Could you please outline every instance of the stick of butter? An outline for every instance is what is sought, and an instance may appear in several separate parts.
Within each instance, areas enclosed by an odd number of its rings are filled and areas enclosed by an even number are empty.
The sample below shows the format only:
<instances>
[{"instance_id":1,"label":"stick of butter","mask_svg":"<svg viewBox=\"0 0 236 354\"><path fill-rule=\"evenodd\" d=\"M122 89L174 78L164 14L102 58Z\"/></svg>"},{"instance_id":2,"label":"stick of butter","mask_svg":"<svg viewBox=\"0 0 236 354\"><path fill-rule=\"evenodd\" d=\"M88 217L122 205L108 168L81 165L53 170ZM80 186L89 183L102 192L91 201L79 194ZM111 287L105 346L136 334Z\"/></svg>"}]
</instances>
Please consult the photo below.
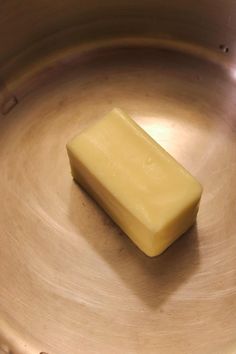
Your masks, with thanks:
<instances>
[{"instance_id":1,"label":"stick of butter","mask_svg":"<svg viewBox=\"0 0 236 354\"><path fill-rule=\"evenodd\" d=\"M120 227L145 254L152 257L160 254L193 224L197 214L202 191L201 185L173 158L124 112L118 109L113 109L110 113L80 134L67 144L67 149L73 177L105 210Z\"/></svg>"}]
</instances>

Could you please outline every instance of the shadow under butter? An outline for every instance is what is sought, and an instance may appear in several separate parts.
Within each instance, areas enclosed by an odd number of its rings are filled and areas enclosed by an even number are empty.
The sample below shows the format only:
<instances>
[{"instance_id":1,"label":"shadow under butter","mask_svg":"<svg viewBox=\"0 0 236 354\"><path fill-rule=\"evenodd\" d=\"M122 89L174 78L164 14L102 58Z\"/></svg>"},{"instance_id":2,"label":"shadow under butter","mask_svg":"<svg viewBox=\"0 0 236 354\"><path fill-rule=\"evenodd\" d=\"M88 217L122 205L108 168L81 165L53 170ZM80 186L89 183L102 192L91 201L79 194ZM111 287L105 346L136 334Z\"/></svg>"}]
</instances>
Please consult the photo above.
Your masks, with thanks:
<instances>
[{"instance_id":1,"label":"shadow under butter","mask_svg":"<svg viewBox=\"0 0 236 354\"><path fill-rule=\"evenodd\" d=\"M151 258L142 253L91 197L74 181L71 186L69 213L70 219L78 233L78 237L84 237L88 243L107 263L120 277L127 287L147 305L152 308L157 308L167 301L168 297L172 294L196 272L199 262L198 233L196 224L187 232L171 245L162 255Z\"/></svg>"}]
</instances>

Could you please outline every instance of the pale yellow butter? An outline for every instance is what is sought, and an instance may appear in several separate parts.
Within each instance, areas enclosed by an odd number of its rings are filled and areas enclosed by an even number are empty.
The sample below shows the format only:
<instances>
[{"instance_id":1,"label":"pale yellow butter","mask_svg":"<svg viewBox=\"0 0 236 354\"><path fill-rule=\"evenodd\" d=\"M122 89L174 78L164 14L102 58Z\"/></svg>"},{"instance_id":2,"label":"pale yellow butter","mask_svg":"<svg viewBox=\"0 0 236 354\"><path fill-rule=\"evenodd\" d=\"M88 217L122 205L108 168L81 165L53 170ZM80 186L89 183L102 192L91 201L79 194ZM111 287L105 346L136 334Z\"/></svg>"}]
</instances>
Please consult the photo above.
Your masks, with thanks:
<instances>
[{"instance_id":1,"label":"pale yellow butter","mask_svg":"<svg viewBox=\"0 0 236 354\"><path fill-rule=\"evenodd\" d=\"M78 183L84 187L143 252L149 256L155 256L161 254L167 247L190 227L195 221L202 192L202 188L198 181L193 177L124 112L118 109L113 109L110 113L80 134L67 144L67 148L73 176Z\"/></svg>"}]
</instances>

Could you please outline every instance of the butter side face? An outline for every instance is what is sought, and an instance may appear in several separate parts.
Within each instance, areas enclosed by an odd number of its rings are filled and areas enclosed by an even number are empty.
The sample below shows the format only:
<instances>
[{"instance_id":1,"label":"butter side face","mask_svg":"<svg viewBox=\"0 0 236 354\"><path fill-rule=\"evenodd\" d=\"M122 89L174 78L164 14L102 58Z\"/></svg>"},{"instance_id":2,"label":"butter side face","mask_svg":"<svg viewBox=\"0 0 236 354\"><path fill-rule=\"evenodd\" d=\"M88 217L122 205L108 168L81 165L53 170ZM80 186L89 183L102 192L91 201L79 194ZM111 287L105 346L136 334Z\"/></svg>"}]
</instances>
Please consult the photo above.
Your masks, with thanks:
<instances>
[{"instance_id":1,"label":"butter side face","mask_svg":"<svg viewBox=\"0 0 236 354\"><path fill-rule=\"evenodd\" d=\"M169 245L189 228L195 221L202 192L202 188L198 181L192 176L124 112L118 109L114 109L102 119L73 139L67 145L67 149L73 176L77 182L85 188L141 250L149 256L155 256L162 253Z\"/></svg>"}]
</instances>

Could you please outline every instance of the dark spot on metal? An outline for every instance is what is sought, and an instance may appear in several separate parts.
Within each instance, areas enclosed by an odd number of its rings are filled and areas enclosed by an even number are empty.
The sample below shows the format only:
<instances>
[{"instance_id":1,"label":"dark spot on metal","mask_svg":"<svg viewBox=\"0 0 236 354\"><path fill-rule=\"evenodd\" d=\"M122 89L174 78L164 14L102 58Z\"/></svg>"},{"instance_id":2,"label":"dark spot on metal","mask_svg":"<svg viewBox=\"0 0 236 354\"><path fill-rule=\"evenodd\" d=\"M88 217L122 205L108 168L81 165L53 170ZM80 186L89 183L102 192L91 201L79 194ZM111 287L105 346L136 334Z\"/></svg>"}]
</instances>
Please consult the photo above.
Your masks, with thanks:
<instances>
[{"instance_id":1,"label":"dark spot on metal","mask_svg":"<svg viewBox=\"0 0 236 354\"><path fill-rule=\"evenodd\" d=\"M12 96L8 98L2 103L1 110L2 114L5 115L7 114L17 105L18 101L16 97L17 96Z\"/></svg>"},{"instance_id":2,"label":"dark spot on metal","mask_svg":"<svg viewBox=\"0 0 236 354\"><path fill-rule=\"evenodd\" d=\"M222 44L220 46L219 44L219 49L224 53L228 53L229 51L229 47L225 46L227 45Z\"/></svg>"}]
</instances>

